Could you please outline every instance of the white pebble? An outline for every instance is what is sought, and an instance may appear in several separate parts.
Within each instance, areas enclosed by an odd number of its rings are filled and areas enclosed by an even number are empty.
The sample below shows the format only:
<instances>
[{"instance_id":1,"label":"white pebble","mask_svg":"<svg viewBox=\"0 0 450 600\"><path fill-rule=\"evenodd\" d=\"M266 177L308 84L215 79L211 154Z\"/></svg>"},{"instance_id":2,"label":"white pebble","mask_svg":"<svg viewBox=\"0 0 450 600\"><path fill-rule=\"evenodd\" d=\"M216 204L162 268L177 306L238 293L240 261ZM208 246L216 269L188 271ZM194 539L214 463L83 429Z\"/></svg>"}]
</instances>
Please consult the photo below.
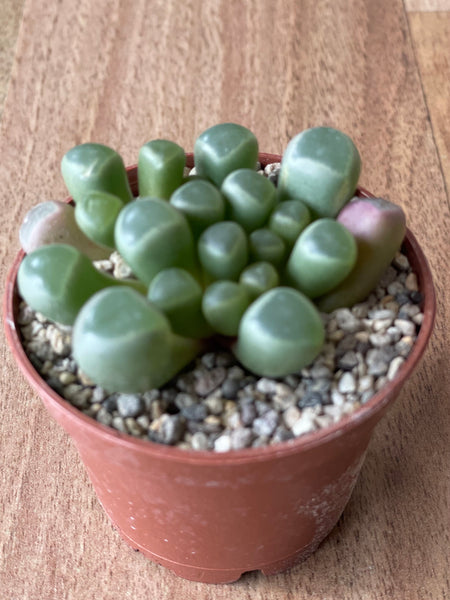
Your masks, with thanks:
<instances>
[{"instance_id":1,"label":"white pebble","mask_svg":"<svg viewBox=\"0 0 450 600\"><path fill-rule=\"evenodd\" d=\"M374 333L370 335L369 340L371 344L375 347L383 347L389 345L391 341L391 338L389 334L379 332L381 333Z\"/></svg>"},{"instance_id":2,"label":"white pebble","mask_svg":"<svg viewBox=\"0 0 450 600\"><path fill-rule=\"evenodd\" d=\"M230 435L226 434L223 434L215 440L214 445L214 450L217 452L227 452L231 450L231 439Z\"/></svg>"},{"instance_id":3,"label":"white pebble","mask_svg":"<svg viewBox=\"0 0 450 600\"><path fill-rule=\"evenodd\" d=\"M344 331L348 333L353 333L357 331L361 328L360 324L360 320L353 315L351 311L347 308L342 308L336 310L334 314L339 327Z\"/></svg>"},{"instance_id":4,"label":"white pebble","mask_svg":"<svg viewBox=\"0 0 450 600\"><path fill-rule=\"evenodd\" d=\"M342 375L339 381L338 386L339 391L343 394L348 393L354 392L356 389L356 384L355 379L352 373L347 372Z\"/></svg>"},{"instance_id":5,"label":"white pebble","mask_svg":"<svg viewBox=\"0 0 450 600\"><path fill-rule=\"evenodd\" d=\"M301 417L301 411L295 406L291 406L283 412L282 419L284 423L288 429L292 429L294 425Z\"/></svg>"},{"instance_id":6,"label":"white pebble","mask_svg":"<svg viewBox=\"0 0 450 600\"><path fill-rule=\"evenodd\" d=\"M415 323L405 319L396 319L394 323L395 327L405 336L411 336L415 335L416 329Z\"/></svg>"},{"instance_id":7,"label":"white pebble","mask_svg":"<svg viewBox=\"0 0 450 600\"><path fill-rule=\"evenodd\" d=\"M315 430L316 426L314 422L314 416L310 414L303 414L294 424L292 428L292 433L297 437L299 436Z\"/></svg>"},{"instance_id":8,"label":"white pebble","mask_svg":"<svg viewBox=\"0 0 450 600\"><path fill-rule=\"evenodd\" d=\"M370 390L373 390L374 386L374 379L372 375L365 375L359 379L358 386L358 392L363 393Z\"/></svg>"},{"instance_id":9,"label":"white pebble","mask_svg":"<svg viewBox=\"0 0 450 600\"><path fill-rule=\"evenodd\" d=\"M388 380L390 381L394 379L402 365L404 364L405 360L402 356L396 356L391 362L388 369L387 376Z\"/></svg>"}]
</instances>

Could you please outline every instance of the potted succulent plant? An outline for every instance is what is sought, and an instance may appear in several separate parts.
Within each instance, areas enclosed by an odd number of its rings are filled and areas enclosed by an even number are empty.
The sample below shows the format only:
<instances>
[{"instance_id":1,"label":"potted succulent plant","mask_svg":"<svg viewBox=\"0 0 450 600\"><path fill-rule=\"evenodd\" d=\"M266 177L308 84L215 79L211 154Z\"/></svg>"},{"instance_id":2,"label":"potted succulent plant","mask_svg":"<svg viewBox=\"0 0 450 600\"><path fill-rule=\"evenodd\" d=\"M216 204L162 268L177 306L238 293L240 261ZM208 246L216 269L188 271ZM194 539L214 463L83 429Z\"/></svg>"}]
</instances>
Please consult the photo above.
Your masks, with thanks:
<instances>
[{"instance_id":1,"label":"potted succulent plant","mask_svg":"<svg viewBox=\"0 0 450 600\"><path fill-rule=\"evenodd\" d=\"M361 163L357 149L346 135L329 127L306 130L291 140L282 158L276 184L255 170L258 159L263 167L281 158L258 153L257 138L243 126L227 123L210 128L198 137L192 155L168 140L153 140L140 149L138 165L127 170L117 152L95 143L75 147L62 158L62 173L73 203L44 203L29 213L20 233L23 247L10 273L5 301L6 333L19 364L54 416L73 437L104 508L124 538L134 547L184 577L210 582L235 581L245 570L260 569L269 574L285 569L313 551L337 522L356 481L374 427L423 353L434 322L434 292L427 263L398 206L357 189ZM72 352L87 380L113 393L143 393L165 386L199 354L219 345L228 348L242 367L258 377L277 379L301 373L319 354L325 342L324 313L361 303L374 289L402 244L419 281L424 316L416 343L396 374L356 412L321 430L278 444L219 453L187 450L133 438L96 422L72 406L48 386L27 358L14 324L20 295L32 308L57 323L73 327ZM98 270L92 261L106 256L116 249L132 270L132 276L118 279ZM186 177L185 168L195 165L195 174Z\"/></svg>"}]
</instances>

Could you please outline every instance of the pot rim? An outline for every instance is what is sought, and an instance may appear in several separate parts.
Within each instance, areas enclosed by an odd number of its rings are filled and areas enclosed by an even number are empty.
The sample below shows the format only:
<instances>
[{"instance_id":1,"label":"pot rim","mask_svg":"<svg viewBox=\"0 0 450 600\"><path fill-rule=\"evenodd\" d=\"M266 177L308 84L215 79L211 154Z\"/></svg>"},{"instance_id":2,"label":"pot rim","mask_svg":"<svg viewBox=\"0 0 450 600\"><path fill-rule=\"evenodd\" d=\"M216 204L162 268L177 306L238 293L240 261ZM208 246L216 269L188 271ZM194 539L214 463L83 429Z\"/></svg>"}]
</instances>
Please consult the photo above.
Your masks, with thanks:
<instances>
[{"instance_id":1,"label":"pot rim","mask_svg":"<svg viewBox=\"0 0 450 600\"><path fill-rule=\"evenodd\" d=\"M382 412L395 398L404 383L414 370L426 348L433 329L436 310L436 297L430 268L427 260L414 234L407 228L404 244L409 258L414 257L414 269L418 277L420 289L424 297L423 304L424 318L414 345L409 355L393 380L389 382L367 402L350 414L340 418L338 422L288 441L255 448L247 448L220 453L209 450L200 451L191 449L184 449L134 437L97 422L72 405L49 386L30 362L21 343L19 329L16 325L14 309L18 295L16 280L19 266L25 255L24 250L19 251L8 273L3 303L3 319L7 340L20 369L43 401L52 404L57 411L77 420L80 425L94 434L127 448L132 448L146 454L181 462L197 464L235 464L269 459L289 455L321 445L354 429L370 418L381 417ZM259 160L264 165L273 162L280 162L281 157L275 154L259 153ZM136 173L136 164L127 168L132 186ZM357 187L357 194L362 197L375 197L362 187ZM187 153L187 164L192 164L193 154Z\"/></svg>"}]
</instances>

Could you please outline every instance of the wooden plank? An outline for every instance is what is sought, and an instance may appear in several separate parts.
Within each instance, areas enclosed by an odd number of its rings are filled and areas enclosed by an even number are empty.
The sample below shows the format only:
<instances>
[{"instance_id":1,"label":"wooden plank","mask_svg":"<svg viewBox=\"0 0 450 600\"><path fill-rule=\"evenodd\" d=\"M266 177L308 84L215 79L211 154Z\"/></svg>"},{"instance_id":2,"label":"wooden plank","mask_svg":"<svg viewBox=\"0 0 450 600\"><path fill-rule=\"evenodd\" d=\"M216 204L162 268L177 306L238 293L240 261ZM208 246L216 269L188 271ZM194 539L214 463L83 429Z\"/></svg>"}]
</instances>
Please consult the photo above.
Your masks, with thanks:
<instances>
[{"instance_id":1,"label":"wooden plank","mask_svg":"<svg viewBox=\"0 0 450 600\"><path fill-rule=\"evenodd\" d=\"M7 89L10 77L14 54L14 49L16 44L23 8L23 4L24 0L1 0L0 5L0 119L2 114L4 101L6 97Z\"/></svg>"},{"instance_id":2,"label":"wooden plank","mask_svg":"<svg viewBox=\"0 0 450 600\"><path fill-rule=\"evenodd\" d=\"M405 7L408 12L413 12L417 11L426 12L450 11L450 0L404 0L405 4Z\"/></svg>"},{"instance_id":3,"label":"wooden plank","mask_svg":"<svg viewBox=\"0 0 450 600\"><path fill-rule=\"evenodd\" d=\"M450 95L450 13L413 13L408 16L417 60L434 136L438 150L442 168L443 175L446 180L447 191L450 190L450 105L449 101Z\"/></svg>"},{"instance_id":4,"label":"wooden plank","mask_svg":"<svg viewBox=\"0 0 450 600\"><path fill-rule=\"evenodd\" d=\"M450 594L448 557L449 337L448 204L438 155L424 100L402 1L363 2L359 0L288 0L276 6L267 1L153 2L115 0L101 2L26 0L14 71L0 129L0 187L2 191L1 282L17 248L17 226L28 208L42 199L65 196L58 165L64 152L74 144L91 140L116 146L128 163L135 162L140 145L149 139L164 135L191 149L200 130L219 121L234 120L249 126L258 136L262 150L280 152L293 134L310 125L329 124L343 129L355 139L364 160L361 184L383 196L387 196L405 207L410 225L424 247L436 277L440 305L436 330L430 349L393 410L377 429L365 465L351 501L335 531L308 562L270 580L254 572L232 586L211 586L183 581L129 549L112 529L99 505L72 443L49 418L18 372L3 342L1 348L0 440L2 453L0 520L0 588L5 598L88 599L201 598L274 600L340 598L344 600L441 599Z\"/></svg>"}]
</instances>

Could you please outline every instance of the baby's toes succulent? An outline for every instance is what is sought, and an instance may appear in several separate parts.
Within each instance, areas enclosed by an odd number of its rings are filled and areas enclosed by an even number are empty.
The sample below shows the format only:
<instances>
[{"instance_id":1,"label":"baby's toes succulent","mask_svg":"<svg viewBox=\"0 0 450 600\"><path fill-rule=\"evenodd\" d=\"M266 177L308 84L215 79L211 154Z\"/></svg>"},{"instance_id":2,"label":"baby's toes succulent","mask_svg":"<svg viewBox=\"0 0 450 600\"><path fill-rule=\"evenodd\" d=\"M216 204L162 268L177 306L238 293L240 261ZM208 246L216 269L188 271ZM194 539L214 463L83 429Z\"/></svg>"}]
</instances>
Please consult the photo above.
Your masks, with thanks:
<instances>
[{"instance_id":1,"label":"baby's toes succulent","mask_svg":"<svg viewBox=\"0 0 450 600\"><path fill-rule=\"evenodd\" d=\"M148 299L163 312L169 320L174 333L187 337L200 338L210 336L213 332L204 317L202 311L202 303L203 291L200 285L190 273L183 269L177 268L169 268L159 272L151 282L148 293Z\"/></svg>"},{"instance_id":2,"label":"baby's toes succulent","mask_svg":"<svg viewBox=\"0 0 450 600\"><path fill-rule=\"evenodd\" d=\"M119 197L124 204L133 199L125 167L121 156L114 150L104 145L93 143L86 143L75 147L68 151L62 159L61 168L63 178L68 189L75 202L82 201L86 194L94 190L107 192Z\"/></svg>"},{"instance_id":3,"label":"baby's toes succulent","mask_svg":"<svg viewBox=\"0 0 450 600\"><path fill-rule=\"evenodd\" d=\"M177 144L168 140L159 139L153 140L141 147L138 160L138 178L139 192L140 196L156 197L162 199L169 199L172 193L182 184L186 159L184 150Z\"/></svg>"},{"instance_id":4,"label":"baby's toes succulent","mask_svg":"<svg viewBox=\"0 0 450 600\"><path fill-rule=\"evenodd\" d=\"M316 217L335 217L344 204L354 195L361 168L361 160L357 149L350 138L345 134L335 129L327 127L318 127L306 130L294 137L289 143L283 156L278 184L282 198L301 200L307 205Z\"/></svg>"},{"instance_id":5,"label":"baby's toes succulent","mask_svg":"<svg viewBox=\"0 0 450 600\"><path fill-rule=\"evenodd\" d=\"M254 169L258 158L258 141L252 132L243 126L232 123L223 123L214 126L203 132L197 139L194 146L195 167L198 175L210 179L219 187L228 174L238 169L245 168Z\"/></svg>"},{"instance_id":6,"label":"baby's toes succulent","mask_svg":"<svg viewBox=\"0 0 450 600\"><path fill-rule=\"evenodd\" d=\"M240 323L237 343L233 349L237 357L245 367L261 376L281 377L298 371L308 364L317 356L324 342L324 327L319 313L311 301L297 290L286 287L277 287L266 292L254 301L244 313Z\"/></svg>"},{"instance_id":7,"label":"baby's toes succulent","mask_svg":"<svg viewBox=\"0 0 450 600\"><path fill-rule=\"evenodd\" d=\"M333 219L324 218L313 222L302 232L297 240L287 263L287 274L290 281L298 289L311 298L315 298L324 294L336 287L350 272L356 261L357 251L355 239L346 227Z\"/></svg>"},{"instance_id":8,"label":"baby's toes succulent","mask_svg":"<svg viewBox=\"0 0 450 600\"><path fill-rule=\"evenodd\" d=\"M193 234L196 240L206 228L213 224L223 220L225 215L225 203L223 197L218 188L208 181L199 179L186 182L171 195L170 203L185 216L191 228Z\"/></svg>"},{"instance_id":9,"label":"baby's toes succulent","mask_svg":"<svg viewBox=\"0 0 450 600\"><path fill-rule=\"evenodd\" d=\"M279 285L280 281L279 275L276 269L270 262L260 261L251 264L243 270L240 276L239 282L245 286L250 295L253 300L265 292Z\"/></svg>"},{"instance_id":10,"label":"baby's toes succulent","mask_svg":"<svg viewBox=\"0 0 450 600\"><path fill-rule=\"evenodd\" d=\"M236 336L238 331L241 318L251 301L251 297L246 286L236 282L227 280L214 282L205 290L202 303L203 313L211 326L218 334L229 336Z\"/></svg>"}]
</instances>

